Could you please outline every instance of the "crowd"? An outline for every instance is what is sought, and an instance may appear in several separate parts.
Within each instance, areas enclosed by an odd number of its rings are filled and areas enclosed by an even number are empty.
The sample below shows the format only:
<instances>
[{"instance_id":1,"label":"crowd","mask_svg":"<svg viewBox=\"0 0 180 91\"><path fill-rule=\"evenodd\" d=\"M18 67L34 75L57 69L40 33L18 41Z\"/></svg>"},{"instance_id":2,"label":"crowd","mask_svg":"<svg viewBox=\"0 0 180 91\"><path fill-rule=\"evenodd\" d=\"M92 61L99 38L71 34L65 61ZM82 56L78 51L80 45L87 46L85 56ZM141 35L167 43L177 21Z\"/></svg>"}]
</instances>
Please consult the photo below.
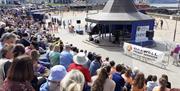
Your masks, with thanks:
<instances>
[{"instance_id":1,"label":"crowd","mask_svg":"<svg viewBox=\"0 0 180 91\"><path fill-rule=\"evenodd\" d=\"M86 50L79 49L73 45L68 43L64 43L61 39L56 37L48 32L48 28L41 21L36 21L31 17L27 15L24 10L15 11L10 9L1 9L2 20L5 24L1 24L0 31L0 35L1 39L0 44L0 91L180 91L180 90L171 88L171 83L168 79L168 76L164 74L158 79L156 75L150 75L146 78L144 74L137 68L131 68L123 64L117 64L108 57L103 60L101 55L93 52L89 52Z\"/></svg>"}]
</instances>

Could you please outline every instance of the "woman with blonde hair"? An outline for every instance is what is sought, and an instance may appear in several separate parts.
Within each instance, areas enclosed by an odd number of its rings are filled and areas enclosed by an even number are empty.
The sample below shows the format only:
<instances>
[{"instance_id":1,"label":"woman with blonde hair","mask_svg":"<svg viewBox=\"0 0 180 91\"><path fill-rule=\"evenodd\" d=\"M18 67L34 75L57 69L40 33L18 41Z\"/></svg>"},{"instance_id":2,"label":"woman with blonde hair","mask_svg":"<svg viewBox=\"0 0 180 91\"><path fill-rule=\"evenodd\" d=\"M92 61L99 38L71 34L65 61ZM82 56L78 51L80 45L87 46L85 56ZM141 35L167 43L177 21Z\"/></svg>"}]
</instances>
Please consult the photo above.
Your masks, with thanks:
<instances>
[{"instance_id":1,"label":"woman with blonde hair","mask_svg":"<svg viewBox=\"0 0 180 91\"><path fill-rule=\"evenodd\" d=\"M80 71L76 70L71 70L63 79L63 81L62 79L60 86L61 84L60 91L82 91L85 83L85 79L84 76Z\"/></svg>"}]
</instances>

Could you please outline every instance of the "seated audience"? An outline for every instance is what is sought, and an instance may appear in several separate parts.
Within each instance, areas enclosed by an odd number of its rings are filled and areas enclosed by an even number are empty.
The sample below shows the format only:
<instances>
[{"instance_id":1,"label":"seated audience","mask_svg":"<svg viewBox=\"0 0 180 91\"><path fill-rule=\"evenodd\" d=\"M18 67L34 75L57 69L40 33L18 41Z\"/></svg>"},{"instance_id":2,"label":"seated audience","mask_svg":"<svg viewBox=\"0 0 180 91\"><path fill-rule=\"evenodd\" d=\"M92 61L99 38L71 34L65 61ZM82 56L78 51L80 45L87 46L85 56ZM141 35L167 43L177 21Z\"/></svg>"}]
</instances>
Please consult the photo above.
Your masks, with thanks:
<instances>
[{"instance_id":1,"label":"seated audience","mask_svg":"<svg viewBox=\"0 0 180 91\"><path fill-rule=\"evenodd\" d=\"M64 49L61 53L60 60L60 65L62 65L67 69L72 62L73 64L73 55L70 53L71 47L70 45L66 44Z\"/></svg>"},{"instance_id":2,"label":"seated audience","mask_svg":"<svg viewBox=\"0 0 180 91\"><path fill-rule=\"evenodd\" d=\"M137 74L134 80L134 82L132 86L132 91L146 91L146 87L144 74L140 72L140 73Z\"/></svg>"},{"instance_id":3,"label":"seated audience","mask_svg":"<svg viewBox=\"0 0 180 91\"><path fill-rule=\"evenodd\" d=\"M33 62L33 66L34 70L36 76L43 76L47 77L49 74L49 69L42 65L38 63L40 55L38 51L36 50L32 50L31 53L31 58Z\"/></svg>"},{"instance_id":4,"label":"seated audience","mask_svg":"<svg viewBox=\"0 0 180 91\"><path fill-rule=\"evenodd\" d=\"M28 35L29 34L26 33L22 34L22 37L19 42L20 43L24 45L24 47L30 46L30 41L28 39Z\"/></svg>"},{"instance_id":5,"label":"seated audience","mask_svg":"<svg viewBox=\"0 0 180 91\"><path fill-rule=\"evenodd\" d=\"M180 91L180 88L173 88L169 91Z\"/></svg>"},{"instance_id":6,"label":"seated audience","mask_svg":"<svg viewBox=\"0 0 180 91\"><path fill-rule=\"evenodd\" d=\"M148 81L152 81L152 77L154 77L152 75L148 75L148 77L146 79L146 85Z\"/></svg>"},{"instance_id":7,"label":"seated audience","mask_svg":"<svg viewBox=\"0 0 180 91\"><path fill-rule=\"evenodd\" d=\"M88 60L88 59L85 55L85 54L81 52L79 53L75 56L73 57L74 63L70 64L68 70L68 72L74 69L78 70L82 72L85 78L86 83L87 82L91 82L91 78L90 71L86 68L83 66Z\"/></svg>"},{"instance_id":8,"label":"seated audience","mask_svg":"<svg viewBox=\"0 0 180 91\"><path fill-rule=\"evenodd\" d=\"M31 51L34 50L39 50L39 48L38 43L33 41L33 42L30 43L30 46L27 46L25 49L26 54L29 55L30 55Z\"/></svg>"},{"instance_id":9,"label":"seated audience","mask_svg":"<svg viewBox=\"0 0 180 91\"><path fill-rule=\"evenodd\" d=\"M5 63L8 62L8 61L13 59L13 51L12 53L14 46L15 45L7 45L3 47L1 51L0 50L2 57L1 55L2 58L0 60L0 85L2 85L2 84L5 79L4 69L3 68Z\"/></svg>"},{"instance_id":10,"label":"seated audience","mask_svg":"<svg viewBox=\"0 0 180 91\"><path fill-rule=\"evenodd\" d=\"M133 80L131 76L132 76L131 73L132 75L132 71L129 67L125 72L126 73L122 74L123 79L125 80L125 87L126 87L128 91L130 91L131 87L132 83L133 85Z\"/></svg>"},{"instance_id":11,"label":"seated audience","mask_svg":"<svg viewBox=\"0 0 180 91\"><path fill-rule=\"evenodd\" d=\"M112 74L116 72L115 62L114 61L110 61L109 63L111 67L111 72L110 73Z\"/></svg>"},{"instance_id":12,"label":"seated audience","mask_svg":"<svg viewBox=\"0 0 180 91\"><path fill-rule=\"evenodd\" d=\"M52 67L56 65L59 65L60 63L60 47L57 45L55 45L53 49L49 54L49 56L50 62Z\"/></svg>"},{"instance_id":13,"label":"seated audience","mask_svg":"<svg viewBox=\"0 0 180 91\"><path fill-rule=\"evenodd\" d=\"M64 66L60 65L55 65L57 66L52 67L50 71L50 74L47 80L47 82L45 82L45 83L41 85L40 90L41 91L59 91L61 84L60 84L62 79L66 76L67 72Z\"/></svg>"},{"instance_id":14,"label":"seated audience","mask_svg":"<svg viewBox=\"0 0 180 91\"><path fill-rule=\"evenodd\" d=\"M121 75L122 75L121 72L122 72L124 68L123 65L119 64L116 66L116 72L112 74L112 80L116 83L115 90L113 91L122 91L123 88L125 84L125 81Z\"/></svg>"},{"instance_id":15,"label":"seated audience","mask_svg":"<svg viewBox=\"0 0 180 91\"><path fill-rule=\"evenodd\" d=\"M61 82L60 91L83 91L84 83L85 85L85 80L84 76L80 71L76 70L72 70L68 72L66 76L65 76Z\"/></svg>"},{"instance_id":16,"label":"seated audience","mask_svg":"<svg viewBox=\"0 0 180 91\"><path fill-rule=\"evenodd\" d=\"M16 35L12 33L4 33L2 36L0 42L1 40L0 45L0 51L4 46L6 44L15 44L16 40Z\"/></svg>"},{"instance_id":17,"label":"seated audience","mask_svg":"<svg viewBox=\"0 0 180 91\"><path fill-rule=\"evenodd\" d=\"M164 75L163 73L162 78L166 79L167 82L166 86L167 88L171 88L171 84L168 79L168 77L165 73Z\"/></svg>"},{"instance_id":18,"label":"seated audience","mask_svg":"<svg viewBox=\"0 0 180 91\"><path fill-rule=\"evenodd\" d=\"M139 69L136 67L134 67L132 72L132 76L133 80L134 80L136 76L139 72Z\"/></svg>"},{"instance_id":19,"label":"seated audience","mask_svg":"<svg viewBox=\"0 0 180 91\"><path fill-rule=\"evenodd\" d=\"M88 59L88 60L86 64L83 66L89 69L91 63L94 59L93 60L93 56L91 52L90 52L86 55Z\"/></svg>"},{"instance_id":20,"label":"seated audience","mask_svg":"<svg viewBox=\"0 0 180 91\"><path fill-rule=\"evenodd\" d=\"M169 87L168 89L167 86L167 80L165 78L161 77L159 80L159 86L154 87L152 91L170 91Z\"/></svg>"},{"instance_id":21,"label":"seated audience","mask_svg":"<svg viewBox=\"0 0 180 91\"><path fill-rule=\"evenodd\" d=\"M102 65L109 65L109 57L106 57L104 61L103 59Z\"/></svg>"},{"instance_id":22,"label":"seated audience","mask_svg":"<svg viewBox=\"0 0 180 91\"><path fill-rule=\"evenodd\" d=\"M10 66L7 77L2 86L3 90L4 91L35 91L31 85L30 81L33 79L33 66L32 61L30 57L23 55L25 56L20 56L14 59L11 66Z\"/></svg>"},{"instance_id":23,"label":"seated audience","mask_svg":"<svg viewBox=\"0 0 180 91\"><path fill-rule=\"evenodd\" d=\"M92 61L89 68L91 76L93 76L97 74L96 72L98 68L99 69L101 66L101 56L100 55L96 55L95 58L96 59Z\"/></svg>"},{"instance_id":24,"label":"seated audience","mask_svg":"<svg viewBox=\"0 0 180 91\"><path fill-rule=\"evenodd\" d=\"M157 76L155 75L153 76L152 77L152 81L148 81L147 84L147 91L152 91L154 87L158 86L158 85L156 81L157 81Z\"/></svg>"},{"instance_id":25,"label":"seated audience","mask_svg":"<svg viewBox=\"0 0 180 91\"><path fill-rule=\"evenodd\" d=\"M16 44L13 50L12 51L13 55L13 59L17 57L25 54L25 50L23 45L21 44ZM5 77L7 77L7 73L9 68L10 68L11 64L13 61L14 60L8 60L8 61L4 63L4 68L3 66L4 72Z\"/></svg>"},{"instance_id":26,"label":"seated audience","mask_svg":"<svg viewBox=\"0 0 180 91\"><path fill-rule=\"evenodd\" d=\"M106 66L102 68L100 68L100 71L96 79L92 85L91 90L92 91L114 91L115 87L115 82L109 78L109 76L111 68L110 66Z\"/></svg>"}]
</instances>

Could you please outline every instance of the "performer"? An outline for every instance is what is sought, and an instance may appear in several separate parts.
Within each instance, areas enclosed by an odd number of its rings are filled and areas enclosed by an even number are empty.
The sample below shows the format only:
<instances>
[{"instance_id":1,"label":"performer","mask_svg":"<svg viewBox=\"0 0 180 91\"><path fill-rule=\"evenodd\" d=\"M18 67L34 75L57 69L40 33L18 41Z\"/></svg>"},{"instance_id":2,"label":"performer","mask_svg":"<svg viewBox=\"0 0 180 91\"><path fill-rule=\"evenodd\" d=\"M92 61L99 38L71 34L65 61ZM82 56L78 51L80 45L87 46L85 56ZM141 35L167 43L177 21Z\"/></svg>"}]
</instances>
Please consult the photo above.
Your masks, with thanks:
<instances>
[{"instance_id":1,"label":"performer","mask_svg":"<svg viewBox=\"0 0 180 91\"><path fill-rule=\"evenodd\" d=\"M173 64L176 64L178 67L178 62L180 62L180 45L177 45L171 53L171 55L174 59Z\"/></svg>"}]
</instances>

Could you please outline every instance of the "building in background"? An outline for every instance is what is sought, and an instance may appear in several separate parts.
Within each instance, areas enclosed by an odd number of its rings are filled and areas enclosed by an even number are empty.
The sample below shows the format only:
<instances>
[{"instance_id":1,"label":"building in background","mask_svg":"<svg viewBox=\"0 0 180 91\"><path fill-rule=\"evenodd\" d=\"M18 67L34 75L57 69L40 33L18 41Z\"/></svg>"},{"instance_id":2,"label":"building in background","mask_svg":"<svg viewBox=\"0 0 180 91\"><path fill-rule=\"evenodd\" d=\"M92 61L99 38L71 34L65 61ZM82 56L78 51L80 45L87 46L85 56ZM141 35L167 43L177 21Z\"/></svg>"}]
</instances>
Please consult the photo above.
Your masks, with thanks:
<instances>
[{"instance_id":1,"label":"building in background","mask_svg":"<svg viewBox=\"0 0 180 91\"><path fill-rule=\"evenodd\" d=\"M137 4L147 4L148 2L148 0L135 0L133 1Z\"/></svg>"},{"instance_id":2,"label":"building in background","mask_svg":"<svg viewBox=\"0 0 180 91\"><path fill-rule=\"evenodd\" d=\"M43 3L41 2L54 3L65 4L69 4L75 2L79 2L83 1L81 2L86 1L86 0L0 0L0 3L9 4L13 4L14 2L18 2L23 4L26 3ZM93 4L100 5L105 3L109 0L87 0L87 1L88 3ZM148 2L148 0L135 0L133 1L137 4L147 4Z\"/></svg>"},{"instance_id":3,"label":"building in background","mask_svg":"<svg viewBox=\"0 0 180 91\"><path fill-rule=\"evenodd\" d=\"M55 3L64 4L68 4L72 2L72 0L49 0L48 3Z\"/></svg>"},{"instance_id":4,"label":"building in background","mask_svg":"<svg viewBox=\"0 0 180 91\"><path fill-rule=\"evenodd\" d=\"M0 3L5 4L11 4L18 3L23 4L32 3L36 3L49 2L49 0L0 0Z\"/></svg>"}]
</instances>

